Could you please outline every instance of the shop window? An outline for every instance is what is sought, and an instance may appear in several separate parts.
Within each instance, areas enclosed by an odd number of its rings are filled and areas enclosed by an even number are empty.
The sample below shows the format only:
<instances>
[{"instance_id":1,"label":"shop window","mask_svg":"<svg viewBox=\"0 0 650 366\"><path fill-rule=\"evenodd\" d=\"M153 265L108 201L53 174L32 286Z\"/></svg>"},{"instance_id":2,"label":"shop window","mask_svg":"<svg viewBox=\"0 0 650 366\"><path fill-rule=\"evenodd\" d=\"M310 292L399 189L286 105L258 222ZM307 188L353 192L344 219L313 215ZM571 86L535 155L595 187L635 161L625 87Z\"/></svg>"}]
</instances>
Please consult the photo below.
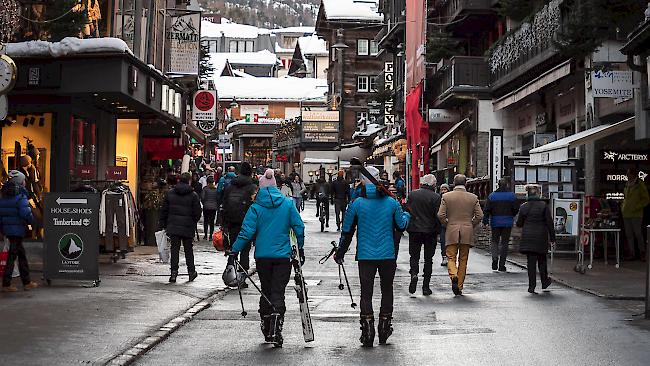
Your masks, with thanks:
<instances>
[{"instance_id":1,"label":"shop window","mask_svg":"<svg viewBox=\"0 0 650 366\"><path fill-rule=\"evenodd\" d=\"M562 168L561 170L561 174L562 182L571 182L572 180L572 172L571 168Z\"/></svg>"},{"instance_id":2,"label":"shop window","mask_svg":"<svg viewBox=\"0 0 650 366\"><path fill-rule=\"evenodd\" d=\"M73 118L71 122L71 129L72 133L70 139L70 144L71 148L70 155L70 176L72 181L77 181L81 180L79 173L81 167L97 167L97 126L95 122L80 118ZM86 174L83 179L97 179L95 170L95 177L90 177Z\"/></svg>"},{"instance_id":3,"label":"shop window","mask_svg":"<svg viewBox=\"0 0 650 366\"><path fill-rule=\"evenodd\" d=\"M369 54L369 40L365 39L361 39L357 40L357 55L364 56L370 55Z\"/></svg>"}]
</instances>

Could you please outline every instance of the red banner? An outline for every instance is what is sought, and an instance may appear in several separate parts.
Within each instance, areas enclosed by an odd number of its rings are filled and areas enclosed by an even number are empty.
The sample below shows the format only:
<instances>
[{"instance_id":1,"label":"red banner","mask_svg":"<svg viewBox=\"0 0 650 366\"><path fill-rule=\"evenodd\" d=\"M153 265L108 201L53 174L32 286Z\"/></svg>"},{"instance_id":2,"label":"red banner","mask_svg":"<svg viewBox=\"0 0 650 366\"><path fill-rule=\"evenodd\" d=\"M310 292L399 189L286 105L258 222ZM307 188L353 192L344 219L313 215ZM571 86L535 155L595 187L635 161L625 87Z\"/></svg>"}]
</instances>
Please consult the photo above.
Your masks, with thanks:
<instances>
[{"instance_id":1,"label":"red banner","mask_svg":"<svg viewBox=\"0 0 650 366\"><path fill-rule=\"evenodd\" d=\"M412 92L407 95L405 109L405 120L408 145L411 152L411 167L412 189L419 189L419 180L420 176L428 173L428 161L430 156L429 149L429 129L422 116L419 110L419 106L423 87L421 82Z\"/></svg>"}]
</instances>

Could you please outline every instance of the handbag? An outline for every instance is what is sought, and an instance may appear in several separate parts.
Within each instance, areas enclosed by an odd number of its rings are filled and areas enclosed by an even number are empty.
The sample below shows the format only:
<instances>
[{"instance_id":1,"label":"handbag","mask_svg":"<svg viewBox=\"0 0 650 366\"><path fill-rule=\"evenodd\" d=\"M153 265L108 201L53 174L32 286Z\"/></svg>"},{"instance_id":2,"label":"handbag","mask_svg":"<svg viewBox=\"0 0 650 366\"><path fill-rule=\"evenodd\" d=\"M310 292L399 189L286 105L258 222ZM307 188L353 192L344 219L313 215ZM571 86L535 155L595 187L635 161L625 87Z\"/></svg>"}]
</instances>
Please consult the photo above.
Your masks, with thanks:
<instances>
[{"instance_id":1,"label":"handbag","mask_svg":"<svg viewBox=\"0 0 650 366\"><path fill-rule=\"evenodd\" d=\"M166 233L166 230L161 230L156 232L155 231L155 236L161 262L164 263L169 263L170 257L170 246L169 239Z\"/></svg>"},{"instance_id":2,"label":"handbag","mask_svg":"<svg viewBox=\"0 0 650 366\"><path fill-rule=\"evenodd\" d=\"M218 229L213 233L212 240L214 248L218 251L224 251L224 241L223 232L220 230L222 229Z\"/></svg>"}]
</instances>

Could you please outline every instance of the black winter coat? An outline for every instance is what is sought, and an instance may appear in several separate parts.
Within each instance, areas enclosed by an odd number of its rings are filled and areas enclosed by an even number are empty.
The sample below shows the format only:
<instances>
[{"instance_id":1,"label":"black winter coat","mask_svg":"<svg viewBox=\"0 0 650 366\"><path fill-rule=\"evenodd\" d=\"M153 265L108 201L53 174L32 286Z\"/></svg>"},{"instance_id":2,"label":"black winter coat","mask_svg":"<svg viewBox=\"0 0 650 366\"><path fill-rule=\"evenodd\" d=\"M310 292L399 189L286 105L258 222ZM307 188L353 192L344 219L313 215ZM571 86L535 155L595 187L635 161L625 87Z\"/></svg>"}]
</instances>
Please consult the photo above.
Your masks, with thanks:
<instances>
[{"instance_id":1,"label":"black winter coat","mask_svg":"<svg viewBox=\"0 0 650 366\"><path fill-rule=\"evenodd\" d=\"M441 203L441 196L432 189L427 187L423 187L412 192L408 195L407 206L409 207L411 215L411 220L407 230L408 232L427 233L440 232L441 225L437 217L437 213Z\"/></svg>"},{"instance_id":2,"label":"black winter coat","mask_svg":"<svg viewBox=\"0 0 650 366\"><path fill-rule=\"evenodd\" d=\"M348 201L350 200L350 187L348 183L345 179L338 179L332 183L331 187L333 199L336 199Z\"/></svg>"},{"instance_id":3,"label":"black winter coat","mask_svg":"<svg viewBox=\"0 0 650 366\"><path fill-rule=\"evenodd\" d=\"M518 227L523 227L521 236L520 249L521 253L545 254L548 250L549 236L551 241L555 242L555 235L553 222L550 210L545 202L539 199L529 199L529 201L523 204L520 208L518 218L516 223Z\"/></svg>"},{"instance_id":4,"label":"black winter coat","mask_svg":"<svg viewBox=\"0 0 650 366\"><path fill-rule=\"evenodd\" d=\"M177 236L185 238L190 238L194 237L196 230L196 226L201 216L201 206L199 197L194 191L191 186L185 183L178 183L175 187L169 190L164 200L160 215L159 224L159 229L166 229L168 236Z\"/></svg>"}]
</instances>

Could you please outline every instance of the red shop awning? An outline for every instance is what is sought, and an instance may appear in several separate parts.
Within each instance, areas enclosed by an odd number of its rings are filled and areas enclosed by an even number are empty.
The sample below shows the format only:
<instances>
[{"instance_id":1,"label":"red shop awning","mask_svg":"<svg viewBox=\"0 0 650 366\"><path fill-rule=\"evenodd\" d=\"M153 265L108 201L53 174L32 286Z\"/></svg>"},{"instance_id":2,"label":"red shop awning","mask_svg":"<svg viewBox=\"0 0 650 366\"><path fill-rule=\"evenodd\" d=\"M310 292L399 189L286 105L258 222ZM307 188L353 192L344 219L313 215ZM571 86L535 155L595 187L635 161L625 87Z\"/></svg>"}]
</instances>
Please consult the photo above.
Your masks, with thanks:
<instances>
[{"instance_id":1,"label":"red shop awning","mask_svg":"<svg viewBox=\"0 0 650 366\"><path fill-rule=\"evenodd\" d=\"M143 138L143 146L144 150L147 155L147 159L154 160L182 159L184 151L182 140L178 138Z\"/></svg>"}]
</instances>

